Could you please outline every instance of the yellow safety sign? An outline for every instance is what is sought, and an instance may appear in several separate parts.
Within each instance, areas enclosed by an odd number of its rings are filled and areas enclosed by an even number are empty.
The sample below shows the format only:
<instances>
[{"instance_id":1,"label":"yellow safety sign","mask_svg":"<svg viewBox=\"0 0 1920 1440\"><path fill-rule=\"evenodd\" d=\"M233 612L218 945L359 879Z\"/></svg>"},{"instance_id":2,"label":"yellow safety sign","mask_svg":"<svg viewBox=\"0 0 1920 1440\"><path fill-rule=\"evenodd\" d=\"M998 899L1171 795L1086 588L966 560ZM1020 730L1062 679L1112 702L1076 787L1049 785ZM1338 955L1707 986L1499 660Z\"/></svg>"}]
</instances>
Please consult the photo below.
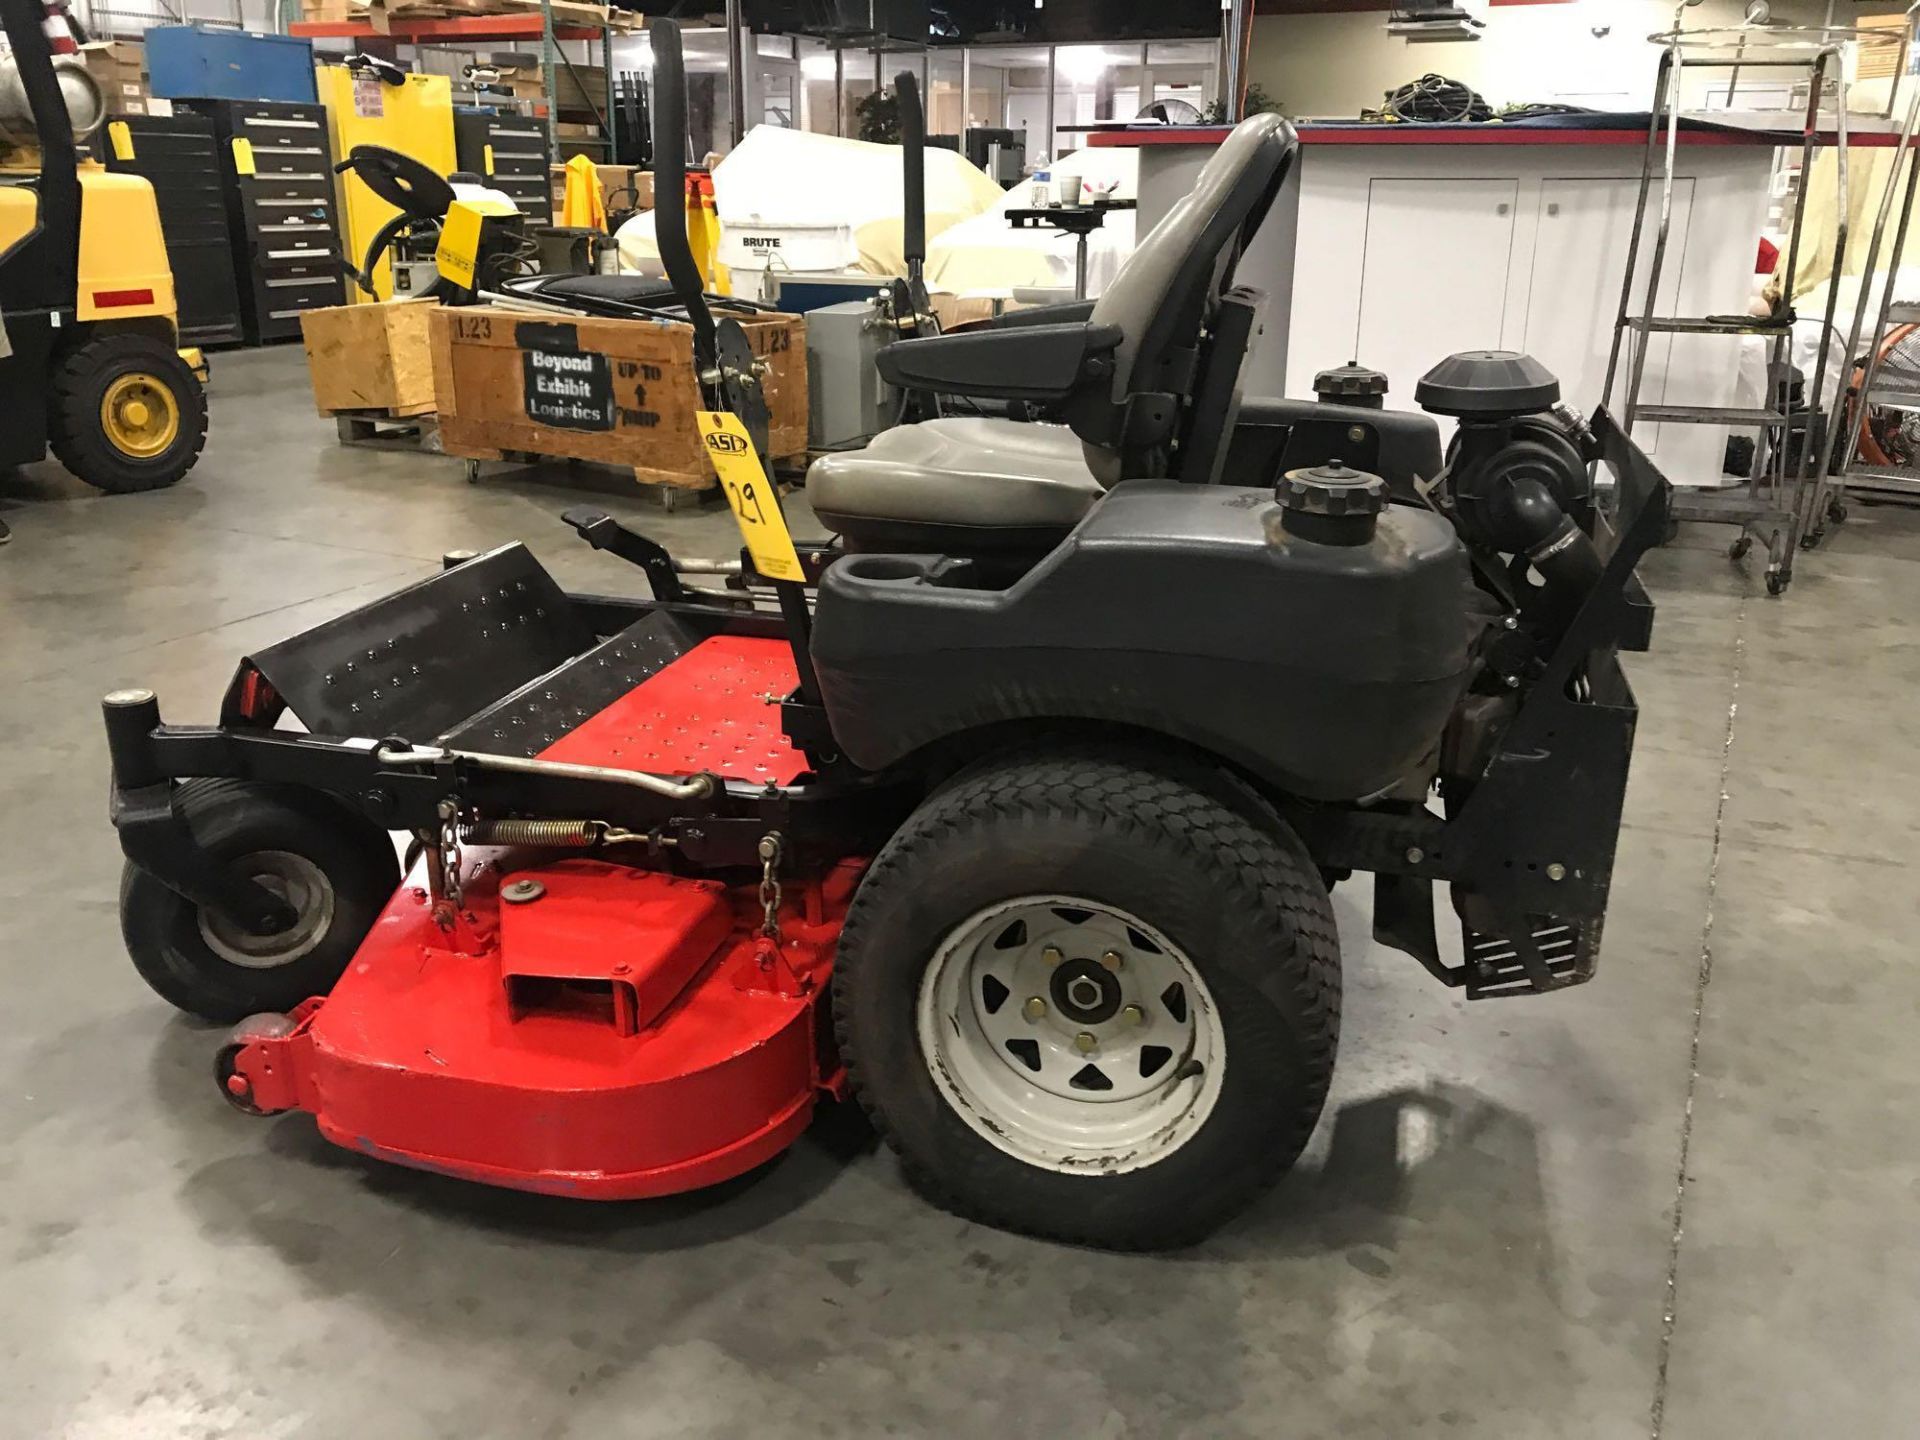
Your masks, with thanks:
<instances>
[{"instance_id":1,"label":"yellow safety sign","mask_svg":"<svg viewBox=\"0 0 1920 1440\"><path fill-rule=\"evenodd\" d=\"M696 411L699 430L756 570L772 580L804 582L804 573L772 484L741 419L732 412Z\"/></svg>"}]
</instances>

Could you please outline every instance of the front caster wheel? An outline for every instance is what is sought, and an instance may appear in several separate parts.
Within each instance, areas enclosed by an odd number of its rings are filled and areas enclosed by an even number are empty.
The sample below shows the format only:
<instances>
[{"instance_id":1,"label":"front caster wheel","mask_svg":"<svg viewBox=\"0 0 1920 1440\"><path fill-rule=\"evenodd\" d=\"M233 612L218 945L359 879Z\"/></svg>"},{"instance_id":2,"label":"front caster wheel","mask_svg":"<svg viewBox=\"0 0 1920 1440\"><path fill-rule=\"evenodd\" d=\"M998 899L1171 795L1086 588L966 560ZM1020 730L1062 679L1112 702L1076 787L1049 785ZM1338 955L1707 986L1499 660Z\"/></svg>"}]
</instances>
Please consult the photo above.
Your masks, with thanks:
<instances>
[{"instance_id":1,"label":"front caster wheel","mask_svg":"<svg viewBox=\"0 0 1920 1440\"><path fill-rule=\"evenodd\" d=\"M1838 499L1828 501L1827 514L1828 522L1836 525L1845 523L1849 517L1849 508Z\"/></svg>"},{"instance_id":2,"label":"front caster wheel","mask_svg":"<svg viewBox=\"0 0 1920 1440\"><path fill-rule=\"evenodd\" d=\"M1752 536L1742 534L1731 543L1728 550L1729 559L1736 562L1745 558L1752 548Z\"/></svg>"},{"instance_id":3,"label":"front caster wheel","mask_svg":"<svg viewBox=\"0 0 1920 1440\"><path fill-rule=\"evenodd\" d=\"M856 1093L917 1184L941 1204L992 1225L1079 1243L1138 1250L1191 1244L1246 1205L1295 1161L1322 1109L1334 1063L1339 1013L1338 942L1327 892L1304 849L1280 820L1213 773L1148 754L1088 751L1003 761L971 771L926 802L883 850L858 893L841 940L833 984L837 1037Z\"/></svg>"},{"instance_id":4,"label":"front caster wheel","mask_svg":"<svg viewBox=\"0 0 1920 1440\"><path fill-rule=\"evenodd\" d=\"M1791 580L1791 574L1775 570L1767 572L1766 579L1766 584L1768 592L1771 596L1778 597L1785 593Z\"/></svg>"},{"instance_id":5,"label":"front caster wheel","mask_svg":"<svg viewBox=\"0 0 1920 1440\"><path fill-rule=\"evenodd\" d=\"M246 1077L238 1069L237 1062L243 1050L257 1040L282 1038L296 1029L296 1022L289 1016L282 1014L257 1014L240 1021L216 1053L214 1061L214 1078L223 1098L236 1109L253 1116L262 1116L273 1113L258 1104Z\"/></svg>"},{"instance_id":6,"label":"front caster wheel","mask_svg":"<svg viewBox=\"0 0 1920 1440\"><path fill-rule=\"evenodd\" d=\"M120 901L122 932L136 970L158 994L180 1009L219 1022L232 1023L259 1012L284 1012L331 989L398 884L399 871L388 835L321 794L295 788L203 779L180 786L174 805L197 841L214 858L251 878L289 903L295 920L280 932L258 936L223 914L200 907L131 862L124 869Z\"/></svg>"}]
</instances>

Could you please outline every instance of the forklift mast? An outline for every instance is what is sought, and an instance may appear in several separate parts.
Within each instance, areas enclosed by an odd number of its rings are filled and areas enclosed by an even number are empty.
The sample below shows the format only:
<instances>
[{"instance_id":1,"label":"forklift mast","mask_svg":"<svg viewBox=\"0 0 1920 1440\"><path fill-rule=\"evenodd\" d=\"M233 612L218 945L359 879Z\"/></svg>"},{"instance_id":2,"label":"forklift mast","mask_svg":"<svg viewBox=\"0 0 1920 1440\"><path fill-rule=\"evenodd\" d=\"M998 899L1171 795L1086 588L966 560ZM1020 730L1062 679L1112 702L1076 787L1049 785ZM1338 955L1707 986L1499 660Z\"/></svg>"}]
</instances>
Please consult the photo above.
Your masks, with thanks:
<instances>
[{"instance_id":1,"label":"forklift mast","mask_svg":"<svg viewBox=\"0 0 1920 1440\"><path fill-rule=\"evenodd\" d=\"M34 227L0 256L0 308L11 330L21 312L71 309L76 295L79 210L79 182L70 122L54 69L51 45L45 30L44 0L0 0L0 28L4 29L22 89L27 98L41 150L41 165L37 183L38 213Z\"/></svg>"}]
</instances>

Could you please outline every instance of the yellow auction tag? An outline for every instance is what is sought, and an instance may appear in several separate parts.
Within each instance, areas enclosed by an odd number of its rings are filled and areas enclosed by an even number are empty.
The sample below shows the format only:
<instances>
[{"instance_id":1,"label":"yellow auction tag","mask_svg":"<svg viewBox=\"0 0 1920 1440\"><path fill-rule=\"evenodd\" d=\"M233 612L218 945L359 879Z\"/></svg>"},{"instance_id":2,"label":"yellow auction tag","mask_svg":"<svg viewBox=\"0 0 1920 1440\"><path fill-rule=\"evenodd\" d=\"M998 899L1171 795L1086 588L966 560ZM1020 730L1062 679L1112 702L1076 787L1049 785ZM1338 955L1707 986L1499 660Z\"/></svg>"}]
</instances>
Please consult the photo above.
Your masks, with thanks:
<instances>
[{"instance_id":1,"label":"yellow auction tag","mask_svg":"<svg viewBox=\"0 0 1920 1440\"><path fill-rule=\"evenodd\" d=\"M232 137L231 148L236 173L242 176L252 176L256 174L256 163L250 140L242 136Z\"/></svg>"},{"instance_id":2,"label":"yellow auction tag","mask_svg":"<svg viewBox=\"0 0 1920 1440\"><path fill-rule=\"evenodd\" d=\"M772 485L742 421L735 413L696 411L700 433L756 570L769 579L804 583L805 576Z\"/></svg>"},{"instance_id":3,"label":"yellow auction tag","mask_svg":"<svg viewBox=\"0 0 1920 1440\"><path fill-rule=\"evenodd\" d=\"M495 174L495 164L494 151L491 144L484 144L483 149L483 166L484 174L490 177Z\"/></svg>"},{"instance_id":4,"label":"yellow auction tag","mask_svg":"<svg viewBox=\"0 0 1920 1440\"><path fill-rule=\"evenodd\" d=\"M135 157L133 141L129 125L123 120L109 121L108 130L110 143L115 159L123 162L132 161Z\"/></svg>"},{"instance_id":5,"label":"yellow auction tag","mask_svg":"<svg viewBox=\"0 0 1920 1440\"><path fill-rule=\"evenodd\" d=\"M435 262L440 273L456 285L464 289L474 288L482 218L478 210L469 205L457 202L447 212L436 249Z\"/></svg>"}]
</instances>

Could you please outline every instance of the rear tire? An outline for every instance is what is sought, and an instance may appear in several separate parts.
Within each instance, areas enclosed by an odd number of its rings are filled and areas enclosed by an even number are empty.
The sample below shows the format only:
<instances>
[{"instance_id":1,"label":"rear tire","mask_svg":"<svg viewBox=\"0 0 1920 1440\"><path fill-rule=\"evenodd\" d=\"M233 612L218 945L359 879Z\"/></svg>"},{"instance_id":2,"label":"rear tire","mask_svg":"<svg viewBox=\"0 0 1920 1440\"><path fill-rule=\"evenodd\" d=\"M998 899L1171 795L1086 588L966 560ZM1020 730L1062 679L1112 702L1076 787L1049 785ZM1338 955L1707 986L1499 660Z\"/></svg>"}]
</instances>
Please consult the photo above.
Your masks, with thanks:
<instances>
[{"instance_id":1,"label":"rear tire","mask_svg":"<svg viewBox=\"0 0 1920 1440\"><path fill-rule=\"evenodd\" d=\"M123 936L136 970L155 992L179 1009L224 1024L261 1012L283 1012L331 989L399 884L399 870L388 835L320 794L299 789L202 779L181 785L174 802L195 838L216 860L238 867L294 904L300 918L280 936L256 937L182 896L130 861L123 872L120 905Z\"/></svg>"},{"instance_id":2,"label":"rear tire","mask_svg":"<svg viewBox=\"0 0 1920 1440\"><path fill-rule=\"evenodd\" d=\"M1304 848L1276 816L1246 804L1213 773L1149 753L1089 750L1003 761L968 772L924 803L881 852L856 895L840 944L833 984L837 1038L856 1094L919 1188L953 1211L1002 1228L1123 1250L1168 1248L1198 1241L1271 1184L1296 1161L1324 1106L1337 1044L1340 992L1337 934L1326 890ZM1159 988L1185 973L1177 1005ZM1171 1058L1146 1053L1151 1039L1167 1040Z\"/></svg>"},{"instance_id":3,"label":"rear tire","mask_svg":"<svg viewBox=\"0 0 1920 1440\"><path fill-rule=\"evenodd\" d=\"M91 336L61 359L53 374L49 437L52 450L63 465L82 480L108 493L130 493L173 485L194 465L206 441L207 417L204 392L189 366L167 342L147 333L108 330Z\"/></svg>"}]
</instances>

